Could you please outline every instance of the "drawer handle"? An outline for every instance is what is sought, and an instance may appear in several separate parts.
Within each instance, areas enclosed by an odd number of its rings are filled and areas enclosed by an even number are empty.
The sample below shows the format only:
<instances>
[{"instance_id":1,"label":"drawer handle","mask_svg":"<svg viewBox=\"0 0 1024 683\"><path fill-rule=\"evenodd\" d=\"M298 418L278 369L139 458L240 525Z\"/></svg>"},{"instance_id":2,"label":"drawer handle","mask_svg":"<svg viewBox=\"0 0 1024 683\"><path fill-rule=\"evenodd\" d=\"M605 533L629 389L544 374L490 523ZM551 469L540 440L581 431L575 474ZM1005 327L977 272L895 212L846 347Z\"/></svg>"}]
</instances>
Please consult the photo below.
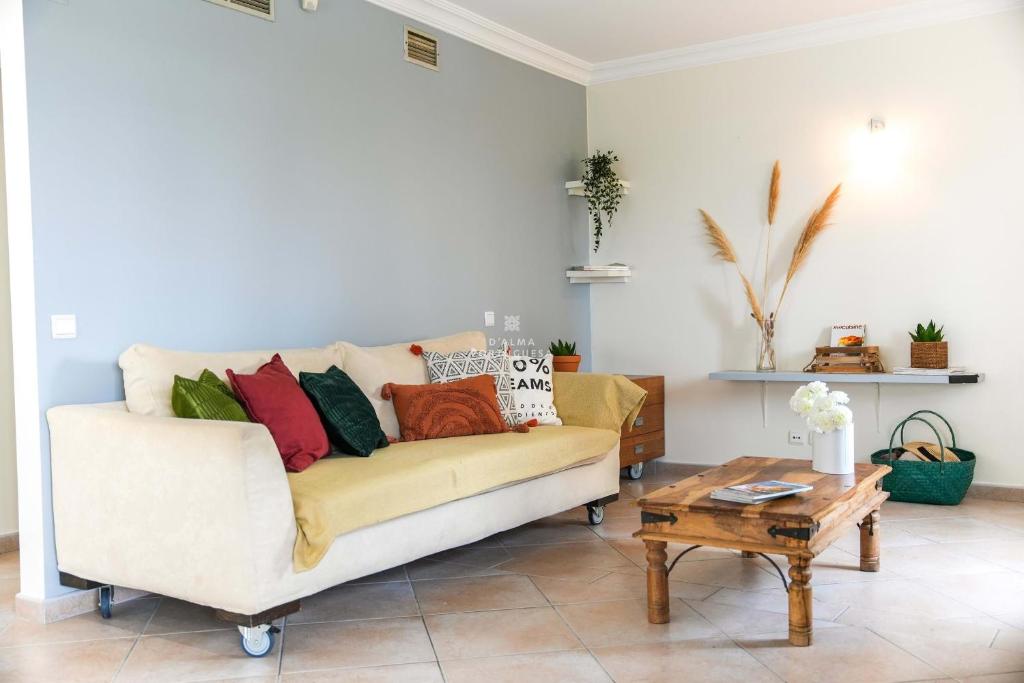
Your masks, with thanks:
<instances>
[{"instance_id":1,"label":"drawer handle","mask_svg":"<svg viewBox=\"0 0 1024 683\"><path fill-rule=\"evenodd\" d=\"M634 423L634 427L640 427L644 426L645 422L645 418L643 416L639 416L635 419Z\"/></svg>"},{"instance_id":2,"label":"drawer handle","mask_svg":"<svg viewBox=\"0 0 1024 683\"><path fill-rule=\"evenodd\" d=\"M643 444L637 444L634 448L634 453L637 454L641 454L645 452L645 445Z\"/></svg>"}]
</instances>

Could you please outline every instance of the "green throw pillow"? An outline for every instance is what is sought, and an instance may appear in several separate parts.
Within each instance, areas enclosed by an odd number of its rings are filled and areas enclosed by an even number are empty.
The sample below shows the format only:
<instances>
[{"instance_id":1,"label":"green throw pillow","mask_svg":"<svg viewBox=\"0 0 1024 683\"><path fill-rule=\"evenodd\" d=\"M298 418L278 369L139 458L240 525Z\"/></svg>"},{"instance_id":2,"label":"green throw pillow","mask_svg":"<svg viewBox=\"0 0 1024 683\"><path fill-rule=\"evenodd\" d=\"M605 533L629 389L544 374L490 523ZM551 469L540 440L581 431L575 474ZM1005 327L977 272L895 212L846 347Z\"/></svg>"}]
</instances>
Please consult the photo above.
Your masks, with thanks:
<instances>
[{"instance_id":1,"label":"green throw pillow","mask_svg":"<svg viewBox=\"0 0 1024 683\"><path fill-rule=\"evenodd\" d=\"M172 407L176 416L185 418L238 421L250 422L249 418L229 387L210 370L206 369L201 374L198 381L175 375L172 391Z\"/></svg>"},{"instance_id":2,"label":"green throw pillow","mask_svg":"<svg viewBox=\"0 0 1024 683\"><path fill-rule=\"evenodd\" d=\"M331 366L325 373L299 372L299 382L320 415L330 441L340 452L368 457L376 448L386 447L389 443L371 403L347 374L335 366Z\"/></svg>"}]
</instances>

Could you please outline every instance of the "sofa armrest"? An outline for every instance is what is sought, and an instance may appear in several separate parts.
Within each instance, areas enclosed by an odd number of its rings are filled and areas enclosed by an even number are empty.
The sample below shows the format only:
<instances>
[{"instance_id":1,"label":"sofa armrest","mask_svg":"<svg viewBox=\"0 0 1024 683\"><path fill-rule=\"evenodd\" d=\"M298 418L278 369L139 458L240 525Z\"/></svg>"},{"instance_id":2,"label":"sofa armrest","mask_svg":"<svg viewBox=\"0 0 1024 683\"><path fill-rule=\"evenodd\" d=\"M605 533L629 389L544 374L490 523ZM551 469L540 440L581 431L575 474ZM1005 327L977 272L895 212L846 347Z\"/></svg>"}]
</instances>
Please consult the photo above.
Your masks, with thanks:
<instances>
[{"instance_id":1,"label":"sofa armrest","mask_svg":"<svg viewBox=\"0 0 1024 683\"><path fill-rule=\"evenodd\" d=\"M570 373L554 372L553 377L554 403L559 416L565 425L600 428L619 432L625 423L630 430L647 396L648 392L621 375L590 373Z\"/></svg>"},{"instance_id":2,"label":"sofa armrest","mask_svg":"<svg viewBox=\"0 0 1024 683\"><path fill-rule=\"evenodd\" d=\"M260 603L267 586L289 569L296 530L289 486L279 453L267 429L259 424L146 416L129 413L123 403L55 407L47 411L51 440L52 489L57 560L60 570L87 579L155 592L248 615L270 607Z\"/></svg>"}]
</instances>

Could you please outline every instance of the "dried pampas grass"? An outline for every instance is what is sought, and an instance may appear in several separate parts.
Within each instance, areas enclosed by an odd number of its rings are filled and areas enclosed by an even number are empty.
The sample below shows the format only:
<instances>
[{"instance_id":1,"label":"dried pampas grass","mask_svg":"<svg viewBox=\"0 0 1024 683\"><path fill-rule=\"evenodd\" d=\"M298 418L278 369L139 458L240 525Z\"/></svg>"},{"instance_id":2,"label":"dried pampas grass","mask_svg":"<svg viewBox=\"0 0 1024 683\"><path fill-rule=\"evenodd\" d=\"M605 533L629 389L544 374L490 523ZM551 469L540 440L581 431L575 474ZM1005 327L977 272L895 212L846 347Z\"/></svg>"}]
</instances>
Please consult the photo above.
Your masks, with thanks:
<instances>
[{"instance_id":1,"label":"dried pampas grass","mask_svg":"<svg viewBox=\"0 0 1024 683\"><path fill-rule=\"evenodd\" d=\"M726 234L713 218L705 210L700 209L707 234L710 242L715 249L715 257L725 262L734 264L742 281L751 310L751 314L760 326L764 324L763 312L758 299L750 282L740 269L737 257L734 249Z\"/></svg>"},{"instance_id":2,"label":"dried pampas grass","mask_svg":"<svg viewBox=\"0 0 1024 683\"><path fill-rule=\"evenodd\" d=\"M808 257L815 241L830 225L830 218L841 193L842 184L838 184L830 193L821 207L812 213L795 246L791 260L776 309L778 311L793 278L803 265Z\"/></svg>"}]
</instances>

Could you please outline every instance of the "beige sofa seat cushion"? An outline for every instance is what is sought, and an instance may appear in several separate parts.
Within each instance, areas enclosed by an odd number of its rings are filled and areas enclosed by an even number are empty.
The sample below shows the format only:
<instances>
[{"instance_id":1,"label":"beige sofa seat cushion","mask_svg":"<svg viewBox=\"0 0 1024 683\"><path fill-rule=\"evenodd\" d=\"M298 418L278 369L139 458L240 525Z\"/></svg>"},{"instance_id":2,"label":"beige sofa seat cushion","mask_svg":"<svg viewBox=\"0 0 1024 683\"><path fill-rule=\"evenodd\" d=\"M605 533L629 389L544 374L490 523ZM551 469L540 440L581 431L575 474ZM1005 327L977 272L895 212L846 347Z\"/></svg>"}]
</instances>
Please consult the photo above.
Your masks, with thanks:
<instances>
[{"instance_id":1,"label":"beige sofa seat cushion","mask_svg":"<svg viewBox=\"0 0 1024 683\"><path fill-rule=\"evenodd\" d=\"M471 331L440 338L373 347L360 347L348 342L338 342L344 356L344 364L342 368L360 388L370 401L381 423L381 427L388 436L399 438L400 432L397 417L390 401L383 400L380 395L382 386L389 382L400 384L428 384L429 380L424 359L410 352L410 344L419 344L424 350L442 353L448 353L473 349L487 350L487 338L481 331Z\"/></svg>"},{"instance_id":2,"label":"beige sofa seat cushion","mask_svg":"<svg viewBox=\"0 0 1024 683\"><path fill-rule=\"evenodd\" d=\"M323 372L333 365L344 366L344 349L337 343L325 347L272 351L205 352L173 351L145 344L134 344L120 355L119 364L123 372L126 404L130 412L143 415L169 417L174 415L171 403L171 392L175 374L195 380L204 369L208 369L227 382L226 370L230 368L238 373L249 374L271 359L275 353L280 353L284 362L296 377L300 371Z\"/></svg>"},{"instance_id":3,"label":"beige sofa seat cushion","mask_svg":"<svg viewBox=\"0 0 1024 683\"><path fill-rule=\"evenodd\" d=\"M371 457L332 456L319 461L303 472L288 474L298 530L294 551L294 570L298 572L312 569L326 553L337 536L361 528L599 459L615 447L620 435L615 431L583 427L551 426L532 429L528 434L513 432L400 443L375 451Z\"/></svg>"}]
</instances>

